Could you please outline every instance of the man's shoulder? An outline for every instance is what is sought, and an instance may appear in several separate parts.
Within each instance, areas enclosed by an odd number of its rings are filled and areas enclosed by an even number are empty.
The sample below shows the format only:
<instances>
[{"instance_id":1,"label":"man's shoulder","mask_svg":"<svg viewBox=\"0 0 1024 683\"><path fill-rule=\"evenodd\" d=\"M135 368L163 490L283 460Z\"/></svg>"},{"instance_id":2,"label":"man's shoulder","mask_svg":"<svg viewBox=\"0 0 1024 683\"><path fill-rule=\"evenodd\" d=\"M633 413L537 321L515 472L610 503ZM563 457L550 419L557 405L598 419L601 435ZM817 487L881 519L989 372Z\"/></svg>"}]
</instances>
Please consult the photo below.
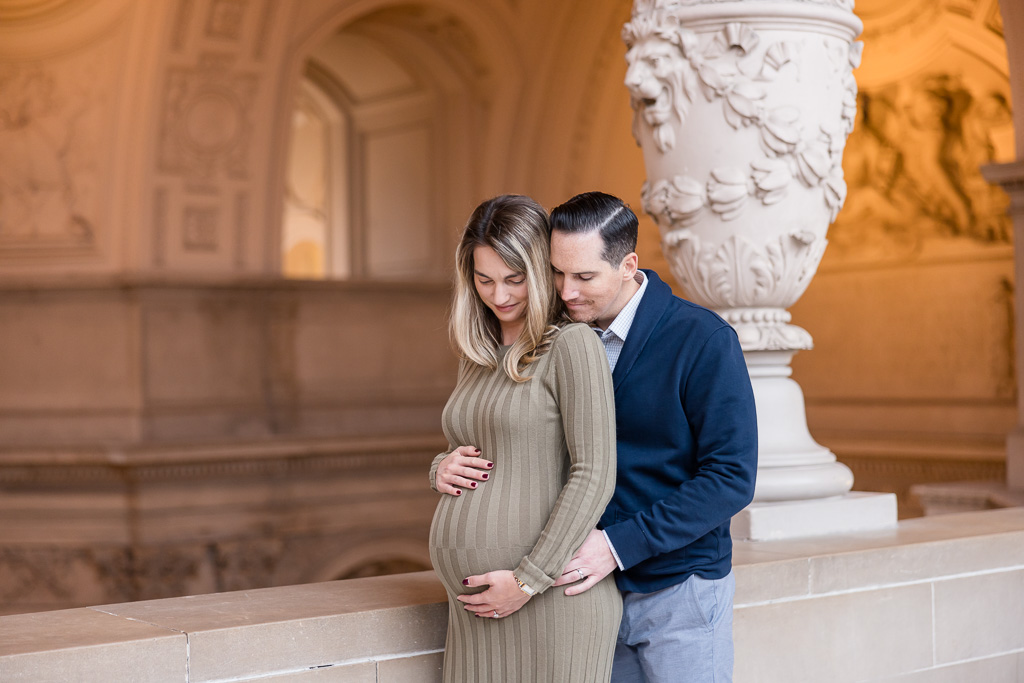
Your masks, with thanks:
<instances>
[{"instance_id":1,"label":"man's shoulder","mask_svg":"<svg viewBox=\"0 0 1024 683\"><path fill-rule=\"evenodd\" d=\"M680 329L684 329L690 334L696 333L702 336L708 336L720 329L732 327L722 317L712 310L688 300L670 293L661 311L658 326L665 332L676 334ZM653 314L658 315L658 311Z\"/></svg>"}]
</instances>

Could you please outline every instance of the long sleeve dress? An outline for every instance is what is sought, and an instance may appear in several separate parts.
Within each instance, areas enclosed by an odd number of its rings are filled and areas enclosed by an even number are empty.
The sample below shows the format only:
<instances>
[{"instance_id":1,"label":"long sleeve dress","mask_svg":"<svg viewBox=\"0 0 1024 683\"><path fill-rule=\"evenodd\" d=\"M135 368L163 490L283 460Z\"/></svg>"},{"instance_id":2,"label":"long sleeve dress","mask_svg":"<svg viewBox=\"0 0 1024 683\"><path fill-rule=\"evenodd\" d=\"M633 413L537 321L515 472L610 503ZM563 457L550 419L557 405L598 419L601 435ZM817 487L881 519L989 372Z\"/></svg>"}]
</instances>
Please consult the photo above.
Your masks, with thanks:
<instances>
[{"instance_id":1,"label":"long sleeve dress","mask_svg":"<svg viewBox=\"0 0 1024 683\"><path fill-rule=\"evenodd\" d=\"M510 379L500 366L495 371L463 361L457 385L443 412L443 427L451 450L463 445L475 445L494 466L489 480L475 489L465 488L461 496L441 495L429 532L432 564L449 595L449 619L444 666L445 683L476 681L509 682L550 681L588 683L608 680L621 613L621 599L611 575L582 595L566 597L563 588L550 588L563 568L597 522L613 492L616 475L614 397L605 350L595 333L585 324L569 324L559 333L548 352L526 368L532 379L518 384ZM519 611L500 619L476 617L455 599L460 594L482 591L461 585L465 577L507 569L538 592ZM429 473L432 487L438 464L447 453L436 457Z\"/></svg>"}]
</instances>

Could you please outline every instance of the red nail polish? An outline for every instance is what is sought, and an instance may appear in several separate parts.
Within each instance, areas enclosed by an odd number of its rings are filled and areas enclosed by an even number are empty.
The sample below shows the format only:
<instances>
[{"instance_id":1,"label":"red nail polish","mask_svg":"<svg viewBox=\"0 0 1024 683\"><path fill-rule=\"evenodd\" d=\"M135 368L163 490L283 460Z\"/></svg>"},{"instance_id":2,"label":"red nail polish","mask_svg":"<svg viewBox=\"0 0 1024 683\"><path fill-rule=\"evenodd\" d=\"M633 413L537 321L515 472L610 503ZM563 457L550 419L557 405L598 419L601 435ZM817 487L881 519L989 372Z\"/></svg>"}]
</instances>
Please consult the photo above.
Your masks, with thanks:
<instances>
[{"instance_id":1,"label":"red nail polish","mask_svg":"<svg viewBox=\"0 0 1024 683\"><path fill-rule=\"evenodd\" d=\"M474 449L474 452L478 454L479 454L482 452L478 449Z\"/></svg>"},{"instance_id":2,"label":"red nail polish","mask_svg":"<svg viewBox=\"0 0 1024 683\"><path fill-rule=\"evenodd\" d=\"M456 490L455 495L457 496L461 495L462 491L460 490Z\"/></svg>"},{"instance_id":3,"label":"red nail polish","mask_svg":"<svg viewBox=\"0 0 1024 683\"><path fill-rule=\"evenodd\" d=\"M482 479L487 480L489 476L487 473L483 473L485 474L482 474Z\"/></svg>"},{"instance_id":4,"label":"red nail polish","mask_svg":"<svg viewBox=\"0 0 1024 683\"><path fill-rule=\"evenodd\" d=\"M476 488L477 485L476 482L471 482L470 486L472 487L470 488Z\"/></svg>"},{"instance_id":5,"label":"red nail polish","mask_svg":"<svg viewBox=\"0 0 1024 683\"><path fill-rule=\"evenodd\" d=\"M465 579L462 581L463 585L469 586L468 579Z\"/></svg>"},{"instance_id":6,"label":"red nail polish","mask_svg":"<svg viewBox=\"0 0 1024 683\"><path fill-rule=\"evenodd\" d=\"M493 468L494 464L493 462L490 462L487 464L487 468Z\"/></svg>"}]
</instances>

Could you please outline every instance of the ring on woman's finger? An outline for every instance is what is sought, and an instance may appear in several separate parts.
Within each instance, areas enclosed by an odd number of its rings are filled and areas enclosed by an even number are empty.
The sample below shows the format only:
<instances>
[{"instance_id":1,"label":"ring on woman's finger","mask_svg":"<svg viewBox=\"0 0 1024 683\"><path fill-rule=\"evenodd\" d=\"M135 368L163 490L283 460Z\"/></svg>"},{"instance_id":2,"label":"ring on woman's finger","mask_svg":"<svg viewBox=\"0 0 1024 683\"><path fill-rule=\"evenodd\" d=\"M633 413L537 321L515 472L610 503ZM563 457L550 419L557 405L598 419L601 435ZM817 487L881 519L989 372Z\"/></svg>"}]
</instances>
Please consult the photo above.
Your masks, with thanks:
<instances>
[{"instance_id":1,"label":"ring on woman's finger","mask_svg":"<svg viewBox=\"0 0 1024 683\"><path fill-rule=\"evenodd\" d=\"M580 580L585 580L586 576L580 568L578 568L575 570L578 574Z\"/></svg>"},{"instance_id":2,"label":"ring on woman's finger","mask_svg":"<svg viewBox=\"0 0 1024 683\"><path fill-rule=\"evenodd\" d=\"M497 611L493 611L493 618L498 619L496 618L500 618L500 616L498 612Z\"/></svg>"}]
</instances>

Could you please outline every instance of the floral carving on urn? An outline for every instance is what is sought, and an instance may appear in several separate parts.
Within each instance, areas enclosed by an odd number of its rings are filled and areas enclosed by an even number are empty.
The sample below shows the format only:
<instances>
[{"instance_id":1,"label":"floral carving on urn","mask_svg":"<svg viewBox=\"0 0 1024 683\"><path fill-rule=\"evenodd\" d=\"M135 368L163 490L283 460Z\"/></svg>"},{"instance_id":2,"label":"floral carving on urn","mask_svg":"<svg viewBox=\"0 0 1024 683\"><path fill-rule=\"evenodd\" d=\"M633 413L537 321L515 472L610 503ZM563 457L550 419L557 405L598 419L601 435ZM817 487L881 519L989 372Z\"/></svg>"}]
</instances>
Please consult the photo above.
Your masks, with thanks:
<instances>
[{"instance_id":1,"label":"floral carving on urn","mask_svg":"<svg viewBox=\"0 0 1024 683\"><path fill-rule=\"evenodd\" d=\"M856 84L851 72L860 62L861 44L852 42L860 27L846 2L809 1L755 2L653 0L635 2L632 20L623 29L628 67L625 81L634 111L633 134L644 150L648 176L642 192L644 210L654 218L661 230L664 250L673 273L690 298L721 313L736 326L746 350L811 347L811 335L789 324L785 309L793 305L809 284L825 250L827 229L846 199L841 156L856 113ZM730 314L730 310L777 309L748 316Z\"/></svg>"}]
</instances>

